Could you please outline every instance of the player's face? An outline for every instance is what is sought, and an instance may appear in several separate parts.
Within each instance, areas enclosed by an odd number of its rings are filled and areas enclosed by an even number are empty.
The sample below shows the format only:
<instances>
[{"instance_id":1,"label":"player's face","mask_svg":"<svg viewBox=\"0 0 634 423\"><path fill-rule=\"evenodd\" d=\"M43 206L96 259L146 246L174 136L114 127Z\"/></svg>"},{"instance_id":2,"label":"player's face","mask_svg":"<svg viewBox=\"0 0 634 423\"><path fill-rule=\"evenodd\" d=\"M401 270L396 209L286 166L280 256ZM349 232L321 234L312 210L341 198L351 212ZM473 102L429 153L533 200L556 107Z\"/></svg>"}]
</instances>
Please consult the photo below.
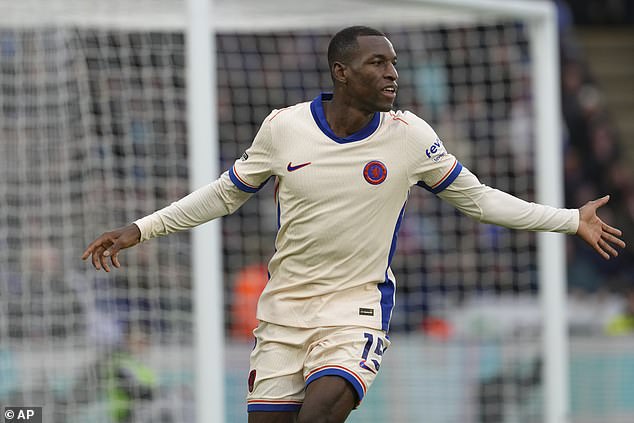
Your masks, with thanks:
<instances>
[{"instance_id":1,"label":"player's face","mask_svg":"<svg viewBox=\"0 0 634 423\"><path fill-rule=\"evenodd\" d=\"M359 47L357 52L349 63L347 71L347 92L352 102L360 109L367 112L388 111L392 109L398 87L397 83L398 75L395 67L396 63L396 53L390 41L382 36L359 36L357 42Z\"/></svg>"}]
</instances>

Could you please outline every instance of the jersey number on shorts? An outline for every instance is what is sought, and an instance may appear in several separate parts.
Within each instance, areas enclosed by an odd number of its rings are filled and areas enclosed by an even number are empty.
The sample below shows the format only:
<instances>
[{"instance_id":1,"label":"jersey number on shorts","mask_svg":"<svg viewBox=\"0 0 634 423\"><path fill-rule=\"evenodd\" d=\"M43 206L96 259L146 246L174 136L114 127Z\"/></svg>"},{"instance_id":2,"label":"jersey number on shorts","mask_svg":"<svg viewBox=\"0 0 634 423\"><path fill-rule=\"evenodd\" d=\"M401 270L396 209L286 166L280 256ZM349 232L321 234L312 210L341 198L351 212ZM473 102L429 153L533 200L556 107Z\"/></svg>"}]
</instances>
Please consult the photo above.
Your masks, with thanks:
<instances>
[{"instance_id":1,"label":"jersey number on shorts","mask_svg":"<svg viewBox=\"0 0 634 423\"><path fill-rule=\"evenodd\" d=\"M370 360L374 366L374 369L368 365L367 361L369 353L374 343L374 336L370 333L364 333L364 336L367 340L365 344L363 352L361 356L362 359L359 366L374 373L379 370L380 364L378 360L374 359ZM377 338L376 346L373 353L378 356L382 356L384 351L383 340L378 336Z\"/></svg>"}]
</instances>

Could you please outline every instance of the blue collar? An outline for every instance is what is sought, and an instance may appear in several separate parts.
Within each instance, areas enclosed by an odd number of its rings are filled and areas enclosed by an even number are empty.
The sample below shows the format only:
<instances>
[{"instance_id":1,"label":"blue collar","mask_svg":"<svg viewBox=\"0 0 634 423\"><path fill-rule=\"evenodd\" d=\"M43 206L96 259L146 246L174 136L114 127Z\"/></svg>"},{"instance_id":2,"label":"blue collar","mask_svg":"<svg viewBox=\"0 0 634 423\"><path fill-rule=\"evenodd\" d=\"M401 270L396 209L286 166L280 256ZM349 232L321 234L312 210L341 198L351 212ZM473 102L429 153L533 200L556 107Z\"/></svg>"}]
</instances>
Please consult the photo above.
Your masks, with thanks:
<instances>
[{"instance_id":1,"label":"blue collar","mask_svg":"<svg viewBox=\"0 0 634 423\"><path fill-rule=\"evenodd\" d=\"M331 129L326 119L322 103L322 101L330 101L333 97L333 93L320 93L311 103L310 107L312 115L316 123L323 133L336 142L342 144L362 140L368 137L374 133L378 127L380 122L380 113L375 111L373 118L365 127L354 133L344 138L338 137Z\"/></svg>"}]
</instances>

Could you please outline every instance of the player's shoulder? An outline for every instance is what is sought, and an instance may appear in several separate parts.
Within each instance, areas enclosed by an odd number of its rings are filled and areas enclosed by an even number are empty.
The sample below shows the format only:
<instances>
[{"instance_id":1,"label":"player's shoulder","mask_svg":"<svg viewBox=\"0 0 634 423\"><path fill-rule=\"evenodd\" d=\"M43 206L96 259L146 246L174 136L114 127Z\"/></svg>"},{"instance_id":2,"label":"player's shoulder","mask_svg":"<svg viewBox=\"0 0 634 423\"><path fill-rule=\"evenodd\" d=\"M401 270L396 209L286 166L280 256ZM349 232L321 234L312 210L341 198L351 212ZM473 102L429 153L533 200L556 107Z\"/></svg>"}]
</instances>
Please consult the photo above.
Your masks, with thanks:
<instances>
[{"instance_id":1,"label":"player's shoulder","mask_svg":"<svg viewBox=\"0 0 634 423\"><path fill-rule=\"evenodd\" d=\"M384 113L384 120L387 125L391 125L405 127L407 128L408 132L412 134L413 138L429 137L436 138L435 130L423 119L411 111L405 110L393 110Z\"/></svg>"},{"instance_id":2,"label":"player's shoulder","mask_svg":"<svg viewBox=\"0 0 634 423\"><path fill-rule=\"evenodd\" d=\"M273 109L269 115L265 119L265 123L273 124L284 123L298 119L300 115L305 115L309 109L310 105L310 102L301 102L293 105L278 109Z\"/></svg>"}]
</instances>

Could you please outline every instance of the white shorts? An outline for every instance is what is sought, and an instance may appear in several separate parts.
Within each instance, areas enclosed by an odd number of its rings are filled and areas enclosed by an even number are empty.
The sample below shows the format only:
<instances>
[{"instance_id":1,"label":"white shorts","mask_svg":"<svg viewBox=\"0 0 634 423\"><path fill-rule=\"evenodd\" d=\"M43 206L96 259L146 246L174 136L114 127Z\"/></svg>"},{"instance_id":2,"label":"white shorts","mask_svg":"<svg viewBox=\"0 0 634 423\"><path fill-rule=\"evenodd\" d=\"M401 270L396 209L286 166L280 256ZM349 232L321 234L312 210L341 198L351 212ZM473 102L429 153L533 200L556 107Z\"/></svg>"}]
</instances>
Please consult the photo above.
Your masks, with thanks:
<instances>
[{"instance_id":1,"label":"white shorts","mask_svg":"<svg viewBox=\"0 0 634 423\"><path fill-rule=\"evenodd\" d=\"M383 354L390 344L384 331L368 328L351 326L316 328L300 328L281 326L261 321L254 331L256 344L250 358L250 370L248 380L247 411L298 411L303 403L306 385L323 376L336 375L345 379L354 387L360 403L378 373Z\"/></svg>"}]
</instances>

